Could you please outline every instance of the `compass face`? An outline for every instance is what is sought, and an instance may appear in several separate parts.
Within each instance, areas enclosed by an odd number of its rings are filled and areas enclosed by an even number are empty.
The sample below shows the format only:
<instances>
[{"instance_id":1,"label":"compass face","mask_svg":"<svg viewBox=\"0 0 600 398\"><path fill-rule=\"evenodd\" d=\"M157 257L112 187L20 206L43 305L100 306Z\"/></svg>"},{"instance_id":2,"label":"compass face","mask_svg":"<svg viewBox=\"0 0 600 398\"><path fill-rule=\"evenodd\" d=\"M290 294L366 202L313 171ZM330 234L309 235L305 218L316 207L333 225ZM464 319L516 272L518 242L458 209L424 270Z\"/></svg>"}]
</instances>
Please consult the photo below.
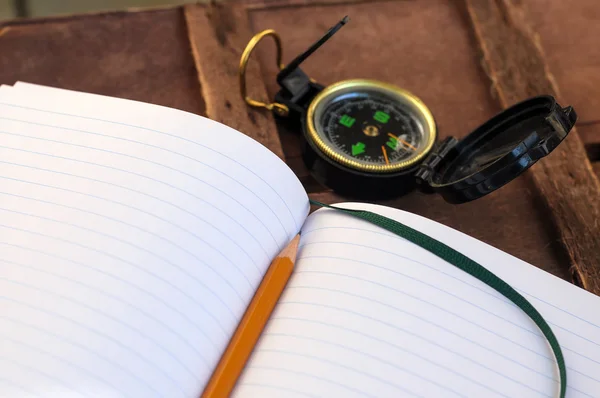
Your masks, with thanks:
<instances>
[{"instance_id":1,"label":"compass face","mask_svg":"<svg viewBox=\"0 0 600 398\"><path fill-rule=\"evenodd\" d=\"M311 115L315 138L322 150L332 158L347 166L366 171L383 172L397 171L411 166L426 155L431 148L435 137L435 127L428 111L420 101L408 93L392 87L370 83L363 83L356 85L350 85L334 90L315 100L314 111Z\"/></svg>"}]
</instances>

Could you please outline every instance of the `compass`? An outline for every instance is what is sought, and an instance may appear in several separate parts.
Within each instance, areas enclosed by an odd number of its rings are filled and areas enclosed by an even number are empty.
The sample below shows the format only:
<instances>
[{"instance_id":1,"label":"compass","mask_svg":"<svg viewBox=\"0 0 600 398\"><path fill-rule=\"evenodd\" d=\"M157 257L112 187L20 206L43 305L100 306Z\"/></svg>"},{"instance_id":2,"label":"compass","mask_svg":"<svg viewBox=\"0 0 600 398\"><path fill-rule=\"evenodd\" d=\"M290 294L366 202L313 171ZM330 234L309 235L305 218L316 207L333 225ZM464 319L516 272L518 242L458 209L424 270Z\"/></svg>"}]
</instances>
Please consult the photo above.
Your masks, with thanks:
<instances>
[{"instance_id":1,"label":"compass","mask_svg":"<svg viewBox=\"0 0 600 398\"><path fill-rule=\"evenodd\" d=\"M482 197L510 182L558 146L574 126L577 116L572 107L561 107L554 97L547 95L532 97L503 111L460 140L452 137L439 141L434 116L424 102L411 92L391 84L375 80L361 79L346 80L324 86L307 76L298 66L349 21L346 16L303 53L299 55L286 66L281 63L282 52L280 37L272 30L266 30L254 36L248 44L240 62L240 86L242 96L248 105L272 110L281 122L303 135L303 161L316 180L340 194L348 197L377 200L398 197L417 188L426 193L439 193L449 203L463 203ZM277 63L280 69L277 78L280 89L271 104L250 99L246 94L245 71L249 57L257 43L268 35L274 39L277 47Z\"/></svg>"},{"instance_id":2,"label":"compass","mask_svg":"<svg viewBox=\"0 0 600 398\"><path fill-rule=\"evenodd\" d=\"M350 80L335 84L322 91L312 102L306 117L308 137L318 149L331 158L348 167L369 172L387 173L402 170L417 163L432 149L436 136L436 129L432 114L419 99L406 91L388 84L370 80Z\"/></svg>"}]
</instances>

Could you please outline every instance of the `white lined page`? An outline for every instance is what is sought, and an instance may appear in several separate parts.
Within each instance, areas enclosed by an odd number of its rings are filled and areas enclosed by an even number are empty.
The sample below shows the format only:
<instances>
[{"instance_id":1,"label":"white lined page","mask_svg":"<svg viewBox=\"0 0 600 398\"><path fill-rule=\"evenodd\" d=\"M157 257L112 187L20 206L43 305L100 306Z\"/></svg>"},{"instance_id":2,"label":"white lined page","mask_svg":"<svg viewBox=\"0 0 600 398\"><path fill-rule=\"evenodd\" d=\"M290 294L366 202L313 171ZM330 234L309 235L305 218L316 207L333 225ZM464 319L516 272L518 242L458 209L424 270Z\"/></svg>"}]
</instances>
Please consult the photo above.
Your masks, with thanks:
<instances>
[{"instance_id":1,"label":"white lined page","mask_svg":"<svg viewBox=\"0 0 600 398\"><path fill-rule=\"evenodd\" d=\"M148 104L31 85L0 87L0 397L42 396L163 397L198 397L207 381L272 258L296 234L308 211L308 199L298 180L280 159L252 139L223 125L192 114Z\"/></svg>"},{"instance_id":2,"label":"white lined page","mask_svg":"<svg viewBox=\"0 0 600 398\"><path fill-rule=\"evenodd\" d=\"M558 374L552 351L533 322L508 300L476 279L415 245L371 224L331 210L321 209L310 216L304 225L296 269L236 389L235 396L346 397L556 397L558 393ZM398 220L455 248L492 271L522 293L549 322L561 345L568 369L568 397L598 397L600 384L600 298L479 241L435 222L403 211L373 205L343 204L347 207L368 209Z\"/></svg>"}]
</instances>

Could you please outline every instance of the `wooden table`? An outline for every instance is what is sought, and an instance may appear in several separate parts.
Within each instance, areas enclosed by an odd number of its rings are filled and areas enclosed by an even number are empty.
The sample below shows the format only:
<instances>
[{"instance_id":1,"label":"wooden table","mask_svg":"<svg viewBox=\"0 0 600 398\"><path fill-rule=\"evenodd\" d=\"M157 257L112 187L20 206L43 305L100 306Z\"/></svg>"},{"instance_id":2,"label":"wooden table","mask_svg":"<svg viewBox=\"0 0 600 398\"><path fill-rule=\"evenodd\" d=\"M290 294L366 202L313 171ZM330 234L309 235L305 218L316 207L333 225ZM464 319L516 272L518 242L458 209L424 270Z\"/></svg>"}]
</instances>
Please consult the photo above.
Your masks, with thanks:
<instances>
[{"instance_id":1,"label":"wooden table","mask_svg":"<svg viewBox=\"0 0 600 398\"><path fill-rule=\"evenodd\" d=\"M349 15L352 21L302 68L322 84L358 77L379 79L405 87L423 99L434 112L442 137L449 135L461 137L501 109L528 96L545 93L557 95L562 105L573 105L580 117L577 127L557 150L515 181L485 198L463 205L448 205L438 197L414 193L384 204L412 211L455 228L600 295L600 185L593 169L600 173L600 114L600 48L596 41L600 34L600 4L596 0L564 1L469 0L377 1L332 0L263 0L96 14L8 22L0 26L0 83L11 84L18 80L150 102L209 116L252 136L286 160L304 184L311 197L327 202L344 201L311 179L301 160L298 136L277 125L271 114L249 109L239 96L238 65L241 52L252 35L265 28L275 28L283 38L284 63L300 52L344 15ZM275 55L272 43L261 44L247 74L251 96L268 99L277 91Z\"/></svg>"}]
</instances>

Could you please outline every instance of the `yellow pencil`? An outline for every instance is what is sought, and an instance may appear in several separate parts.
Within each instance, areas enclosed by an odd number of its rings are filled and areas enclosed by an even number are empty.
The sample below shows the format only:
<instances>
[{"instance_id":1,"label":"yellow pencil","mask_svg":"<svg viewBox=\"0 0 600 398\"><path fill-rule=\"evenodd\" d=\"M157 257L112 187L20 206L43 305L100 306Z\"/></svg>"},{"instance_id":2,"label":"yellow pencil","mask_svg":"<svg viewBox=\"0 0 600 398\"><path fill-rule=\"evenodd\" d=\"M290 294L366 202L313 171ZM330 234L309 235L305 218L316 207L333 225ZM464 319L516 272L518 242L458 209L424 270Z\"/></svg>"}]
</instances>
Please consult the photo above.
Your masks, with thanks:
<instances>
[{"instance_id":1,"label":"yellow pencil","mask_svg":"<svg viewBox=\"0 0 600 398\"><path fill-rule=\"evenodd\" d=\"M201 398L215 398L228 397L235 385L278 300L286 285L293 270L299 243L300 235L297 235L281 252L272 262L244 315L237 329L203 393Z\"/></svg>"}]
</instances>

